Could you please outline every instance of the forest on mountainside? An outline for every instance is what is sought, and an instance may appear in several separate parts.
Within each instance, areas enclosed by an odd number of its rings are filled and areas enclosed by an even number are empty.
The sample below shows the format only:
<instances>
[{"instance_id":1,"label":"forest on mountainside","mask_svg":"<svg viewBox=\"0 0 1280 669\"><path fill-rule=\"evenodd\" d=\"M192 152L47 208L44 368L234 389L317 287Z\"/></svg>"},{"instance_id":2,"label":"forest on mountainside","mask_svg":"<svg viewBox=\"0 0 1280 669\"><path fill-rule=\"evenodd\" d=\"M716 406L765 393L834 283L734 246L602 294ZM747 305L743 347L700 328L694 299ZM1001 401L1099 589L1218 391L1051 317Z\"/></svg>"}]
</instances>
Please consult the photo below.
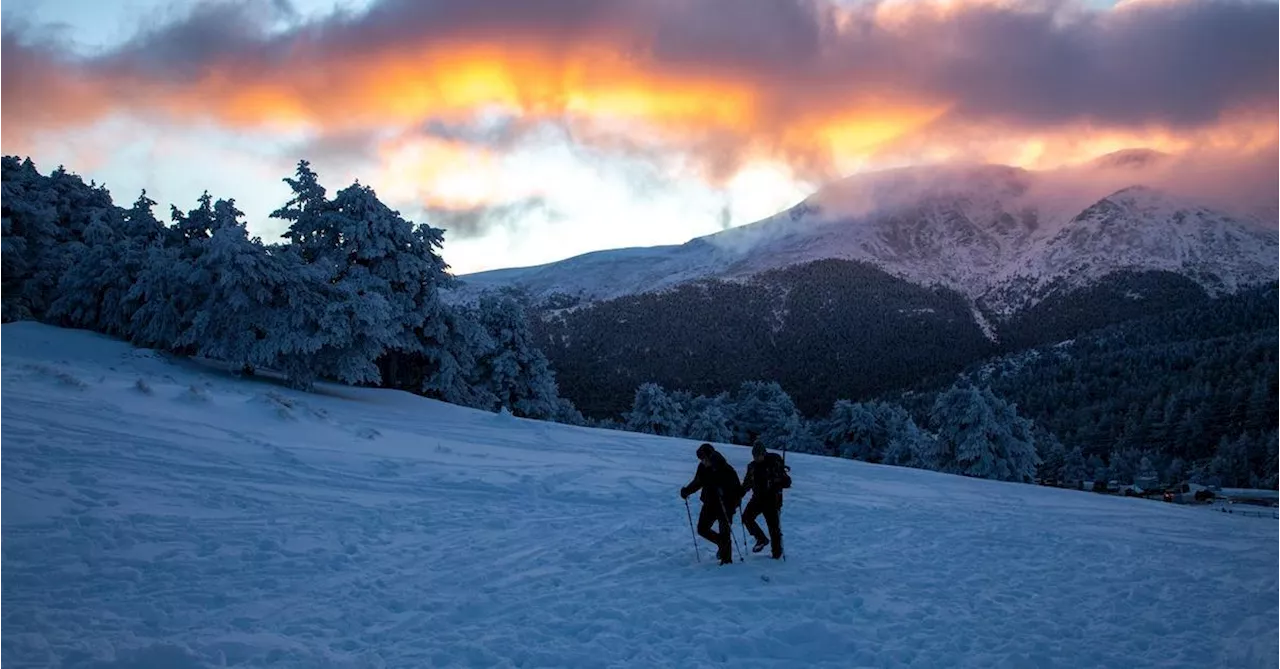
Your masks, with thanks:
<instances>
[{"instance_id":1,"label":"forest on mountainside","mask_svg":"<svg viewBox=\"0 0 1280 669\"><path fill-rule=\"evenodd\" d=\"M588 417L611 417L629 408L635 388L645 382L712 395L749 380L774 380L787 389L802 413L824 413L836 399L867 396L905 387L928 375L956 372L996 351L995 345L984 337L962 295L942 288L925 288L889 275L866 263L831 259L770 271L741 281L709 280L683 284L665 291L625 296L602 302L565 308L531 305L538 344L555 367L561 389Z\"/></svg>"}]
</instances>

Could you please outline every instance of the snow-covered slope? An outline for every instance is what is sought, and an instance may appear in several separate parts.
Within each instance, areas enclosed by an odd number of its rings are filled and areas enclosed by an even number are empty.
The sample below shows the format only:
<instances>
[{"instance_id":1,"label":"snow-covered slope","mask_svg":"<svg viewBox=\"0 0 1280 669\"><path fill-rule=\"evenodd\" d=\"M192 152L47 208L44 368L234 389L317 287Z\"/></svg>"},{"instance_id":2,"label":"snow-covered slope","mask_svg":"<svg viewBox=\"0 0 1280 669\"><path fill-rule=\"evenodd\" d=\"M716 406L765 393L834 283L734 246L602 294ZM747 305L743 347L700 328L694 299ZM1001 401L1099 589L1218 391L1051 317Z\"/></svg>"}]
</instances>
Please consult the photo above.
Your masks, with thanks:
<instances>
[{"instance_id":1,"label":"snow-covered slope","mask_svg":"<svg viewBox=\"0 0 1280 669\"><path fill-rule=\"evenodd\" d=\"M20 323L3 325L3 664L7 667L586 667L1277 667L1277 522L1172 505L790 454L794 484L783 513L787 562L751 555L737 565L716 567L704 542L698 562L678 489L692 475L694 442L554 425L463 409L397 392L329 386L309 395L163 358L93 334ZM748 456L743 448L720 447L741 473Z\"/></svg>"},{"instance_id":2,"label":"snow-covered slope","mask_svg":"<svg viewBox=\"0 0 1280 669\"><path fill-rule=\"evenodd\" d=\"M860 175L832 184L792 209L759 222L693 240L683 245L599 252L533 268L506 269L463 276L457 299L469 298L480 290L517 284L539 298L559 292L592 300L658 290L689 280L714 277L732 279L818 259L833 258L867 261L894 275L922 285L941 284L1005 313L1033 304L1044 287L1060 278L1079 285L1114 270L1171 270L1183 272L1212 292L1276 278L1279 248L1274 224L1233 216L1142 187L1113 190L1111 184L1124 184L1134 160L1143 165L1159 159L1157 154L1114 155L1104 164L1109 178L1084 178L1079 171L1034 172L998 165L912 167Z\"/></svg>"},{"instance_id":3,"label":"snow-covered slope","mask_svg":"<svg viewBox=\"0 0 1280 669\"><path fill-rule=\"evenodd\" d=\"M1003 304L1007 310L1035 302L1051 284L1069 287L1084 287L1110 273L1133 269L1172 271L1192 279L1213 294L1232 292L1244 286L1277 277L1277 247L1274 234L1268 234L1227 215L1150 188L1138 186L1119 191L1092 204L1051 236L1037 242L1022 262L1005 269L1006 275L987 293L993 304Z\"/></svg>"}]
</instances>

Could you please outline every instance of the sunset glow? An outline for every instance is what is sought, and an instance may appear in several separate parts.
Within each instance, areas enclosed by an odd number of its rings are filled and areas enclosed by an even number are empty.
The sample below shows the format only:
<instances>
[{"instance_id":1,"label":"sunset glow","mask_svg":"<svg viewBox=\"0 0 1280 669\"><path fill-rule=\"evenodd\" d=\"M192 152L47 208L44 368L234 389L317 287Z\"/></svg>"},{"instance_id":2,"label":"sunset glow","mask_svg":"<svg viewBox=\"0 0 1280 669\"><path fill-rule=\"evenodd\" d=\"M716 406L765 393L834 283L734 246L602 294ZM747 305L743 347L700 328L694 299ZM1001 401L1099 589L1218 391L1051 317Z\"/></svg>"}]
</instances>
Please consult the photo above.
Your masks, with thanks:
<instances>
[{"instance_id":1,"label":"sunset glow","mask_svg":"<svg viewBox=\"0 0 1280 669\"><path fill-rule=\"evenodd\" d=\"M584 14L569 0L431 7L387 0L353 16L317 14L281 32L263 32L231 5L193 5L190 19L145 32L91 57L20 28L4 31L4 151L87 171L90 162L67 136L94 133L119 118L219 134L285 137L274 150L283 166L305 157L331 172L355 174L405 209L475 209L537 199L561 201L581 196L566 189L565 168L527 169L541 157L568 152L590 163L603 183L647 160L652 181L693 180L708 196L749 199L759 204L725 203L735 226L794 194L847 174L887 166L955 160L999 162L1039 169L1078 163L1125 148L1244 155L1277 144L1275 33L1253 28L1259 17L1276 22L1275 3L1224 4L1210 0L1123 3L1114 7L1068 3L1032 4L979 0L787 3L748 8L722 2L615 3ZM723 213L685 221L671 243L723 226ZM140 173L110 174L112 184L151 187L174 199L190 200L192 192L143 183ZM1197 30L1212 16L1240 25L1229 43ZM633 198L677 197L671 185L634 188ZM757 182L770 173L769 195L745 193L741 184ZM260 211L250 211L251 224L267 233L278 232ZM454 259L460 271L480 268L476 262ZM121 148L141 138L113 137ZM500 119L494 128L480 122L487 115ZM181 169L217 170L207 163Z\"/></svg>"}]
</instances>

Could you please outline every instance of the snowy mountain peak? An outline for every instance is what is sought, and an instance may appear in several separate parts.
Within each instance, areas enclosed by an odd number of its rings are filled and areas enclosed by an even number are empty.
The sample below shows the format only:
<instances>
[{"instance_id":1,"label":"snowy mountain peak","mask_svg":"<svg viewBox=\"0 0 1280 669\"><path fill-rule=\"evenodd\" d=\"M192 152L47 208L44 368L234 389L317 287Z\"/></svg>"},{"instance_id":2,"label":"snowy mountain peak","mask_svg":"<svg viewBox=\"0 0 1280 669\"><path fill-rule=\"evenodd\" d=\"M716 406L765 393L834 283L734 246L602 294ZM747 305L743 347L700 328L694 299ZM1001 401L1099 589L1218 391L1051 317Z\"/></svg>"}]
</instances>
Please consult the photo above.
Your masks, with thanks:
<instances>
[{"instance_id":1,"label":"snowy mountain peak","mask_svg":"<svg viewBox=\"0 0 1280 669\"><path fill-rule=\"evenodd\" d=\"M1245 286L1276 279L1278 248L1275 231L1262 230L1224 213L1192 203L1159 189L1138 185L1112 193L1081 211L1055 234L1036 244L984 297L988 307L1005 314L1038 302L1050 290L1082 288L1109 274L1122 271L1168 271L1188 277L1212 294L1234 291Z\"/></svg>"},{"instance_id":2,"label":"snowy mountain peak","mask_svg":"<svg viewBox=\"0 0 1280 669\"><path fill-rule=\"evenodd\" d=\"M683 245L598 252L539 267L497 271L465 276L457 299L466 299L482 289L515 284L541 299L559 292L592 300L653 291L704 278L739 279L774 269L825 259L861 260L914 284L947 286L1004 315L1035 303L1049 285L1081 287L1114 271L1168 270L1184 274L1214 292L1276 278L1277 252L1275 229L1260 229L1256 221L1240 219L1134 180L1135 173L1108 179L1080 178L1080 172L1036 172L1004 165L970 164L906 167L857 175L832 183L790 209L760 221L695 239ZM1142 149L1105 155L1099 164L1128 169L1164 160L1166 155ZM1132 182L1118 191L1116 183Z\"/></svg>"}]
</instances>

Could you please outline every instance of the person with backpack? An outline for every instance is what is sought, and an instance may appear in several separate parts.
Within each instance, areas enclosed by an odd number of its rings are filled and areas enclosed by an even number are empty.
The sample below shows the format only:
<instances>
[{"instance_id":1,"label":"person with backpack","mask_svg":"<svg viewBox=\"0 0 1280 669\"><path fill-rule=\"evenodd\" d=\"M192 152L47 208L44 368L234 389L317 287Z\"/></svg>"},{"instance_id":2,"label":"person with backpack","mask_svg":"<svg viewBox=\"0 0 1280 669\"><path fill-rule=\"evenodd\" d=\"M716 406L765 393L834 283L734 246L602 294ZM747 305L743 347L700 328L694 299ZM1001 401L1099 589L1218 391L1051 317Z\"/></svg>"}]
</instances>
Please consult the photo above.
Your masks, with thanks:
<instances>
[{"instance_id":1,"label":"person with backpack","mask_svg":"<svg viewBox=\"0 0 1280 669\"><path fill-rule=\"evenodd\" d=\"M681 488L680 495L684 499L701 490L702 505L697 524L697 534L717 546L717 555L721 565L732 564L732 518L741 501L744 493L736 471L710 443L702 443L696 452L699 462L694 478L689 484ZM719 523L719 531L713 530L713 525Z\"/></svg>"},{"instance_id":2,"label":"person with backpack","mask_svg":"<svg viewBox=\"0 0 1280 669\"><path fill-rule=\"evenodd\" d=\"M753 495L743 512L742 521L756 541L751 551L758 553L766 546L771 546L771 557L778 560L783 554L782 535L780 527L780 512L782 505L782 490L791 486L791 482L786 465L778 454L768 452L764 445L757 443L752 446L753 461L748 465L743 481L744 491L752 491ZM767 539L756 520L758 515L763 515L769 532Z\"/></svg>"}]
</instances>

